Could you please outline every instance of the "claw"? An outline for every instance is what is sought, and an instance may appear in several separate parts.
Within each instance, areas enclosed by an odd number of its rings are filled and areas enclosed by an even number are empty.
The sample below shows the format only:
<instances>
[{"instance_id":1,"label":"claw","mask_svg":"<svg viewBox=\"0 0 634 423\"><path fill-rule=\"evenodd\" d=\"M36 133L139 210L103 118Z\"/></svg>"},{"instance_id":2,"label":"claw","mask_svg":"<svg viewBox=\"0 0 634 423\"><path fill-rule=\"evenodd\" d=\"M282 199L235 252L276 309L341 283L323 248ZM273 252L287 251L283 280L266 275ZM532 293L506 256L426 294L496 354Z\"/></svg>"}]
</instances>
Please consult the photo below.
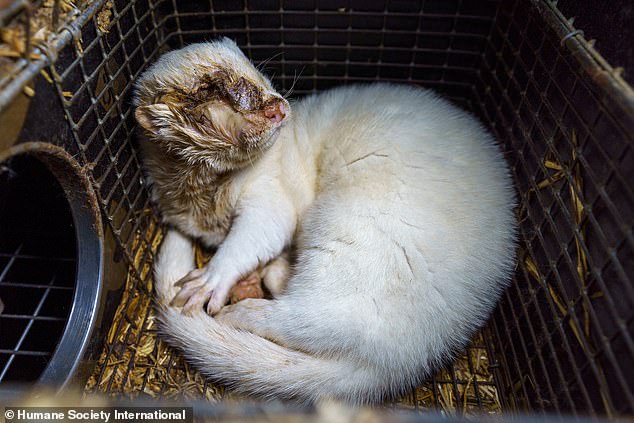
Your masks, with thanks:
<instances>
[{"instance_id":1,"label":"claw","mask_svg":"<svg viewBox=\"0 0 634 423\"><path fill-rule=\"evenodd\" d=\"M217 283L209 274L206 268L202 268L191 271L177 282L173 285L180 287L180 291L176 294L170 304L171 306L182 307L182 314L189 315L202 311L205 304L207 313L211 315L215 314L225 305L232 283Z\"/></svg>"},{"instance_id":2,"label":"claw","mask_svg":"<svg viewBox=\"0 0 634 423\"><path fill-rule=\"evenodd\" d=\"M230 290L221 285L219 285L212 293L210 298L207 304L207 313L210 315L214 315L220 311L224 306L226 304L229 291Z\"/></svg>"},{"instance_id":3,"label":"claw","mask_svg":"<svg viewBox=\"0 0 634 423\"><path fill-rule=\"evenodd\" d=\"M169 305L178 307L182 306L205 284L204 281L198 280L196 281L192 281L183 286L171 302Z\"/></svg>"},{"instance_id":4,"label":"claw","mask_svg":"<svg viewBox=\"0 0 634 423\"><path fill-rule=\"evenodd\" d=\"M204 268L201 268L193 270L183 277L176 282L175 281L174 286L180 287L187 283L199 278L204 274Z\"/></svg>"},{"instance_id":5,"label":"claw","mask_svg":"<svg viewBox=\"0 0 634 423\"><path fill-rule=\"evenodd\" d=\"M213 293L213 289L207 284L204 283L199 287L191 294L189 296L183 307L182 313L190 316L194 312L202 309L204 304L211 298Z\"/></svg>"}]
</instances>

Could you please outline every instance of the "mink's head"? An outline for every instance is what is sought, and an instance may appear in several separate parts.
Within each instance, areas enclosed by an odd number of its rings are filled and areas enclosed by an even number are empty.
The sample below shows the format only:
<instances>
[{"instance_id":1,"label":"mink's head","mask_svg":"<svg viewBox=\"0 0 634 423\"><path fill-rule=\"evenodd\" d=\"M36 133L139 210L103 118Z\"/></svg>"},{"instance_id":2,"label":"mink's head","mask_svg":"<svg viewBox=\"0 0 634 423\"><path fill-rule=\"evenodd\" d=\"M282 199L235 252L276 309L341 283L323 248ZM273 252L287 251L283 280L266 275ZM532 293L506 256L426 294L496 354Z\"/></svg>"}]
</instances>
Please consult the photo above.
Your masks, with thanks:
<instances>
[{"instance_id":1,"label":"mink's head","mask_svg":"<svg viewBox=\"0 0 634 423\"><path fill-rule=\"evenodd\" d=\"M202 162L220 172L240 168L261 154L274 143L280 126L290 117L289 103L273 89L270 81L257 70L231 40L225 38L217 41L195 44L165 54L142 75L136 85L135 100L135 116L148 138L192 163Z\"/></svg>"}]
</instances>

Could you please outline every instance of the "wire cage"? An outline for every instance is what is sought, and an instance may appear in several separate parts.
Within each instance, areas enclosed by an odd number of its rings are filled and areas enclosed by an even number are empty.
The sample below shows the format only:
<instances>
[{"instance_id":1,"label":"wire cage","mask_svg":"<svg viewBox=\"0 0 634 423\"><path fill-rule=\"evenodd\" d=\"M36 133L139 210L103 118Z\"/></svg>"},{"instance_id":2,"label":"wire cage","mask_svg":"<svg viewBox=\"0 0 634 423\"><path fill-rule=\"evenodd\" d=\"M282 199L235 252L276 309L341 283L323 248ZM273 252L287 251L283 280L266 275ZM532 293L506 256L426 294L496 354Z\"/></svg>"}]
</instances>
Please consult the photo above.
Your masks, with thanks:
<instances>
[{"instance_id":1,"label":"wire cage","mask_svg":"<svg viewBox=\"0 0 634 423\"><path fill-rule=\"evenodd\" d=\"M134 397L203 397L214 401L233 397L221 388L206 382L158 338L151 305L151 263L163 233L143 182L135 140L136 125L130 100L133 84L143 70L165 51L220 36L232 37L256 64L266 62L266 72L280 91L298 97L341 84L381 81L415 84L431 88L478 116L499 140L512 171L519 198L520 243L515 277L489 323L459 358L393 406L438 409L457 415L472 413L551 413L610 417L634 414L634 183L634 93L621 77L549 0L293 0L214 0L194 2L175 0L16 1L1 9L0 90L1 125L0 153L30 141L43 141L67 151L93 189L103 222L91 228L103 245L97 272L80 283L100 285L100 308L90 338L102 343L77 353L90 370L85 390ZM0 299L9 299L10 280L5 277L21 252L0 250ZM12 206L2 209L2 225L14 225L27 215ZM0 345L0 368L22 350L18 344ZM23 327L37 324L37 312L12 310ZM54 216L69 231L63 200ZM0 315L3 334L10 330L9 306ZM2 169L22 173L6 163L11 154L3 154ZM34 178L51 176L35 170ZM38 354L39 345L27 351ZM70 227L77 233L90 230Z\"/></svg>"}]
</instances>

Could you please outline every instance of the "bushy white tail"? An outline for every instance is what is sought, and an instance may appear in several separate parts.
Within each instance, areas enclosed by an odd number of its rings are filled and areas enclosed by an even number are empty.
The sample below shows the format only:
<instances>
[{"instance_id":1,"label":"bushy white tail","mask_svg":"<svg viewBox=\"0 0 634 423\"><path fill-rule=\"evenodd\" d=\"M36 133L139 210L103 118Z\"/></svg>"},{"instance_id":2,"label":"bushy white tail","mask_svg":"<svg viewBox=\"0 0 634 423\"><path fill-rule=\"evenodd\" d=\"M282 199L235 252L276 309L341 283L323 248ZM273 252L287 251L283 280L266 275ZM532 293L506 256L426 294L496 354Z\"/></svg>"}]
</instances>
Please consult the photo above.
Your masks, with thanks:
<instances>
[{"instance_id":1,"label":"bushy white tail","mask_svg":"<svg viewBox=\"0 0 634 423\"><path fill-rule=\"evenodd\" d=\"M314 357L301 352L290 350L248 332L237 330L217 322L202 311L191 317L182 315L176 308L161 307L159 318L161 333L168 342L182 351L186 359L211 380L218 381L239 392L256 395L263 398L278 398L293 399L302 402L314 402L321 399L332 398L353 403L375 402L381 398L380 385L370 370L355 366L351 363Z\"/></svg>"},{"instance_id":2,"label":"bushy white tail","mask_svg":"<svg viewBox=\"0 0 634 423\"><path fill-rule=\"evenodd\" d=\"M180 309L168 305L174 294L173 282L178 279L175 270L186 273L193 265L191 241L176 232L170 231L165 237L155 268L155 285L160 332L168 343L182 351L186 359L210 379L224 384L236 391L264 398L284 398L309 403L322 399L335 399L353 403L366 403L381 400L384 388L372 369L346 361L316 357L286 348L256 335L221 324L201 310L191 317L181 314Z\"/></svg>"}]
</instances>

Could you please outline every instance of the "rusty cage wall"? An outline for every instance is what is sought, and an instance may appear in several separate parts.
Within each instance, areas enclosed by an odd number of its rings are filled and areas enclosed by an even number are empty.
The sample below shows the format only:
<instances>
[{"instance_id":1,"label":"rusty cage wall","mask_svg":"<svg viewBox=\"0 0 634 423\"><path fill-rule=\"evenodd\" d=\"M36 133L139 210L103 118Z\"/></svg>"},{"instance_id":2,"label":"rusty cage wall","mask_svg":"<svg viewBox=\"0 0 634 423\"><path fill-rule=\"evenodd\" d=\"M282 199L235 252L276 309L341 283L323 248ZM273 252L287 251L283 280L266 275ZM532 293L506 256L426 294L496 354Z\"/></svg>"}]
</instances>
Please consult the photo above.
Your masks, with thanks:
<instances>
[{"instance_id":1,"label":"rusty cage wall","mask_svg":"<svg viewBox=\"0 0 634 423\"><path fill-rule=\"evenodd\" d=\"M0 186L9 186L24 154L44 148L34 140L61 148L88 183L65 191L86 190L85 202L94 197L102 255L102 271L82 273L88 280L76 278L75 297L82 284L102 281L100 304L93 306L92 338L82 349L83 383L89 374L88 390L119 395L171 396L179 378L203 387L196 393L211 399L224 398L224 391L203 381L171 350L159 369L153 360L165 345L157 341L151 307L151 262L162 234L144 184L135 142L136 126L130 101L134 80L164 51L223 35L233 38L255 63L266 63L265 70L279 90L297 97L344 83L383 81L417 84L434 89L479 116L501 143L519 194L520 240L516 275L489 323L463 357L470 374L466 377L451 364L424 387L437 408L453 395L457 411L487 411L481 392L492 389L504 412L519 412L609 416L634 415L634 235L634 96L631 89L549 0L420 0L416 1L232 0L186 1L173 0L17 1L1 10L3 49L13 53L0 55L0 102L3 126L12 119L20 128L13 137L0 142ZM9 363L30 356L44 357L38 344L28 348L15 342L36 324L65 316L41 316L39 309L16 310L18 286L9 277L21 251L0 244L0 297L7 307L0 315L0 383ZM26 215L2 203L2 225L12 226ZM77 218L71 226L80 243L87 230ZM29 281L41 292L68 291L67 283L56 289ZM418 408L420 391L412 393L411 405ZM36 153L36 157L50 167L46 154ZM480 365L488 367L486 378L477 372ZM9 326L16 336L5 342Z\"/></svg>"}]
</instances>

